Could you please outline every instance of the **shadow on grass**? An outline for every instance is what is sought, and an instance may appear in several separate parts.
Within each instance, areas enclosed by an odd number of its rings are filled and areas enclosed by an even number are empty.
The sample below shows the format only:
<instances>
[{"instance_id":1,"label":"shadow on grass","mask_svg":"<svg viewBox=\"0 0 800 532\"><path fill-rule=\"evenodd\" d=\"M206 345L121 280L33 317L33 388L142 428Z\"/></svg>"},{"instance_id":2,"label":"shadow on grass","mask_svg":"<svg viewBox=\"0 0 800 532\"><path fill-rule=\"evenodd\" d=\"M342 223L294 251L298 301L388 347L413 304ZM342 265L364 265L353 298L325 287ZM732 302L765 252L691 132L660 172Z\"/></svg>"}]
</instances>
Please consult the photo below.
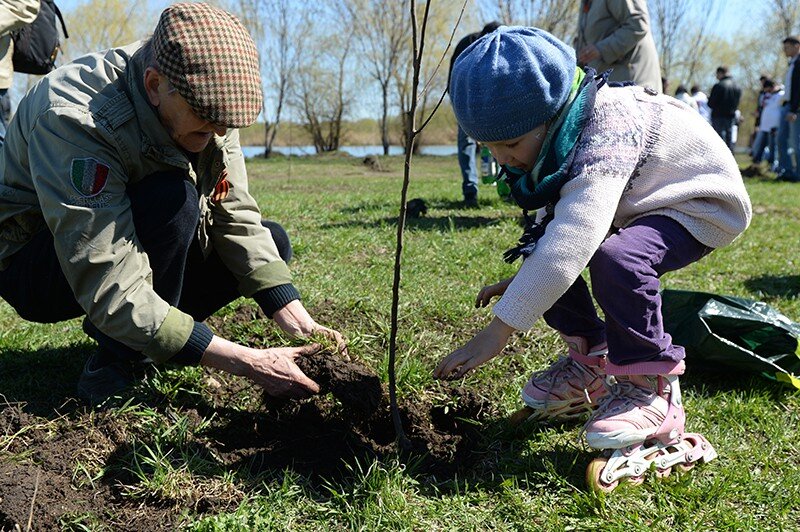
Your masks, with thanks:
<instances>
[{"instance_id":1,"label":"shadow on grass","mask_svg":"<svg viewBox=\"0 0 800 532\"><path fill-rule=\"evenodd\" d=\"M771 297L788 298L792 298L800 295L800 275L775 276L771 275L767 275L748 279L744 283L747 288L756 293Z\"/></svg>"},{"instance_id":2,"label":"shadow on grass","mask_svg":"<svg viewBox=\"0 0 800 532\"><path fill-rule=\"evenodd\" d=\"M81 402L76 399L76 386L84 364L94 349L94 344L87 342L75 344L66 348L29 350L10 349L0 352L0 400L9 403L23 403L25 412L50 419L57 417L61 411L79 406Z\"/></svg>"},{"instance_id":3,"label":"shadow on grass","mask_svg":"<svg viewBox=\"0 0 800 532\"><path fill-rule=\"evenodd\" d=\"M495 225L500 222L500 218L481 216L426 216L418 218L407 218L406 225L407 230L438 231L455 231ZM325 224L320 227L323 229L360 228L366 229L397 226L397 217L387 217L376 220L354 220Z\"/></svg>"}]
</instances>

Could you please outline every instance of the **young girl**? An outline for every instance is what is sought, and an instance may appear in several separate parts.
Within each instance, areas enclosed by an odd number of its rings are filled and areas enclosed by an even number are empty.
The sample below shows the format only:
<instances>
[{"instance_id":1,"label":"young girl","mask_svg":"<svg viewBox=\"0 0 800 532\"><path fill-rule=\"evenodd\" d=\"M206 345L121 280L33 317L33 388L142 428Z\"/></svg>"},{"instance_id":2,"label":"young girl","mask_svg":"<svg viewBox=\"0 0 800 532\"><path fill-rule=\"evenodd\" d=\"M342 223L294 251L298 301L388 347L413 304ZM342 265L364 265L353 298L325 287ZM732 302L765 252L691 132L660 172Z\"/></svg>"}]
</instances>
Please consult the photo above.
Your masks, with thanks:
<instances>
[{"instance_id":1,"label":"young girl","mask_svg":"<svg viewBox=\"0 0 800 532\"><path fill-rule=\"evenodd\" d=\"M534 373L521 393L531 415L537 418L569 418L596 407L583 432L591 448L616 450L591 464L586 478L594 488L612 489L621 478L639 478L652 462L666 475L672 466L690 467L699 460L707 461L717 456L710 444L699 434L684 434L684 414L677 377L684 371L684 348L674 345L663 327L658 277L699 260L714 249L729 244L748 227L752 208L736 163L723 141L698 113L682 103L645 86L610 86L592 71L576 68L575 51L548 33L534 28L502 27L472 44L456 61L449 89L458 123L470 137L488 146L503 168L514 198L530 222L518 246L506 253L507 260L525 257L516 276L481 290L476 304L484 306L495 296L503 296L493 308L495 319L466 344L442 360L434 372L437 378L458 378L500 353L514 330L529 330L540 316L563 335L569 352L545 371ZM592 292L606 319L599 319L581 272L588 265L592 281ZM528 211L536 211L536 220L528 218Z\"/></svg>"}]
</instances>

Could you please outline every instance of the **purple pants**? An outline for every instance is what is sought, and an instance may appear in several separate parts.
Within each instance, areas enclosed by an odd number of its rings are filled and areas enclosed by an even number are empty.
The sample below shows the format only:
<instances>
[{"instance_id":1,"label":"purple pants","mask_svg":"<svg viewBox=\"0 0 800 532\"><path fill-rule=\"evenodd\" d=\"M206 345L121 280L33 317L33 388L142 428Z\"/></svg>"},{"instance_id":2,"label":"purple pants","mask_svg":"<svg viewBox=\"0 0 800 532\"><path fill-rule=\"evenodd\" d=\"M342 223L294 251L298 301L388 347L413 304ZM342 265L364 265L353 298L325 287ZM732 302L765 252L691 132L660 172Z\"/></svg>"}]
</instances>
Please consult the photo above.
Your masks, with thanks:
<instances>
[{"instance_id":1,"label":"purple pants","mask_svg":"<svg viewBox=\"0 0 800 532\"><path fill-rule=\"evenodd\" d=\"M544 316L546 323L563 334L588 338L590 347L607 340L610 362L620 365L654 361L677 362L685 357L684 347L672 345L672 337L664 331L661 309L662 301L659 291L661 275L684 267L707 255L712 249L699 242L678 222L663 216L647 216L636 221L626 228L618 229L602 243L589 263L593 295L605 315L605 323L598 317L586 283L581 276Z\"/></svg>"}]
</instances>

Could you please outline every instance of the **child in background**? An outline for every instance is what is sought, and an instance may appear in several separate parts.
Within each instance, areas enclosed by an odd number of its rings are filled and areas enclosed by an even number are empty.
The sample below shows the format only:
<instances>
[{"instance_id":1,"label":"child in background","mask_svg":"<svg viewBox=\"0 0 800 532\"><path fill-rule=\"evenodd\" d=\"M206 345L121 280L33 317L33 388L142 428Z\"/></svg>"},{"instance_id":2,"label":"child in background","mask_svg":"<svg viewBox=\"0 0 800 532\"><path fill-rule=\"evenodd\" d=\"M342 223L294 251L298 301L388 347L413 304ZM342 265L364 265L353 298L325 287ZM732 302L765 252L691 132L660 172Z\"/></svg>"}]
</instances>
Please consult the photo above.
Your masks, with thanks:
<instances>
[{"instance_id":1,"label":"child in background","mask_svg":"<svg viewBox=\"0 0 800 532\"><path fill-rule=\"evenodd\" d=\"M458 378L501 353L514 330L529 330L540 316L563 335L569 352L547 369L533 374L521 393L530 415L540 419L570 418L597 406L583 430L590 447L615 451L591 464L586 478L595 489L612 489L621 478L639 478L654 460L665 475L673 465L686 467L717 456L710 444L700 434L684 434L684 414L677 377L684 371L684 348L674 345L663 328L659 276L692 264L716 248L727 245L746 229L751 219L751 206L736 163L723 141L698 113L653 89L634 86L611 87L591 70L577 69L574 50L543 30L520 27L502 27L475 42L461 54L453 69L450 91L456 118L469 136L488 146L503 169L515 201L523 208L529 223L519 245L506 253L507 260L525 257L516 276L480 290L476 304L485 307L494 296L503 296L493 308L494 320L465 345L442 360L434 372L437 378ZM606 319L599 319L581 272L588 264L594 295ZM528 218L528 211L536 211L536 220Z\"/></svg>"}]
</instances>

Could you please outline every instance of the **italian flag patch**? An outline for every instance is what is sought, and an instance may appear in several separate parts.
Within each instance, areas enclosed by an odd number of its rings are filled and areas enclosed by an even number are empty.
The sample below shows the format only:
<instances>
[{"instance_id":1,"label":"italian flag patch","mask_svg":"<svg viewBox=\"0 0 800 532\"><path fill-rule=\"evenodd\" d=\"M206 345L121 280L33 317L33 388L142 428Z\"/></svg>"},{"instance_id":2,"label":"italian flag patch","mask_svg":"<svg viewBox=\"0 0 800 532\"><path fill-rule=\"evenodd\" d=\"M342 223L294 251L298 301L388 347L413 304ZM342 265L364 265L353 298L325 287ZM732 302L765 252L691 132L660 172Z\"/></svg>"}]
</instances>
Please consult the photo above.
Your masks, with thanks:
<instances>
[{"instance_id":1,"label":"italian flag patch","mask_svg":"<svg viewBox=\"0 0 800 532\"><path fill-rule=\"evenodd\" d=\"M110 168L109 166L93 158L84 158L82 159L73 159L71 165L70 177L74 188L84 197L91 197L95 196L101 192L106 184Z\"/></svg>"}]
</instances>

